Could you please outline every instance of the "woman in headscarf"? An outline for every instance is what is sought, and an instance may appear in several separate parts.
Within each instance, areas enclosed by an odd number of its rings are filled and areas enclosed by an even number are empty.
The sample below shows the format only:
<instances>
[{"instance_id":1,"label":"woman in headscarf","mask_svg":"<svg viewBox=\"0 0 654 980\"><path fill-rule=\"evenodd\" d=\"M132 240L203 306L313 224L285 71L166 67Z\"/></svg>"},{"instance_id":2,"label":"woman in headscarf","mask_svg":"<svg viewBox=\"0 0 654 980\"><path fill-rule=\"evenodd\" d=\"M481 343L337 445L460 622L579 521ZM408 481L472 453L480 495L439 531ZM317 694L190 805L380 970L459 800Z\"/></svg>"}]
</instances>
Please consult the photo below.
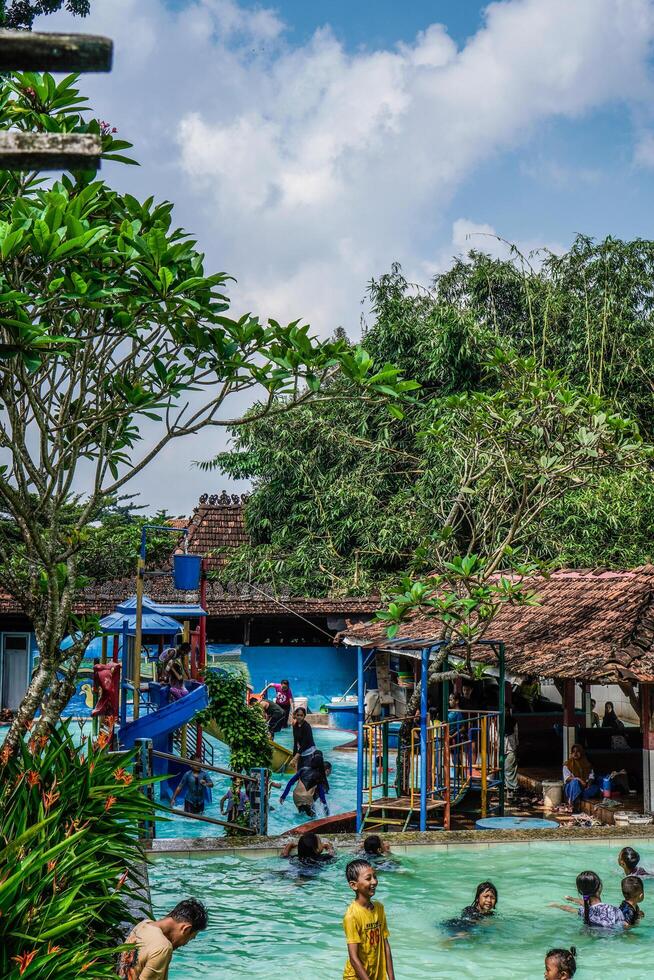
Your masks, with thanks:
<instances>
[{"instance_id":1,"label":"woman in headscarf","mask_svg":"<svg viewBox=\"0 0 654 980\"><path fill-rule=\"evenodd\" d=\"M325 761L321 751L317 750L307 765L301 768L297 774L290 779L280 799L280 804L284 802L293 787L293 800L299 812L315 818L315 801L317 797L322 804L325 816L329 816L329 808L326 797L329 792L329 786L328 777L331 773L332 768L331 763Z\"/></svg>"},{"instance_id":2,"label":"woman in headscarf","mask_svg":"<svg viewBox=\"0 0 654 980\"><path fill-rule=\"evenodd\" d=\"M613 702L607 701L605 705L604 713L602 721L602 728L607 728L617 730L622 729L625 727L623 722L618 718L614 710Z\"/></svg>"},{"instance_id":3,"label":"woman in headscarf","mask_svg":"<svg viewBox=\"0 0 654 980\"><path fill-rule=\"evenodd\" d=\"M580 744L573 744L570 756L563 765L564 792L566 799L571 806L573 812L579 812L581 800L586 800L598 796L600 792L600 788L595 782L594 772L591 764L586 755L585 750Z\"/></svg>"}]
</instances>

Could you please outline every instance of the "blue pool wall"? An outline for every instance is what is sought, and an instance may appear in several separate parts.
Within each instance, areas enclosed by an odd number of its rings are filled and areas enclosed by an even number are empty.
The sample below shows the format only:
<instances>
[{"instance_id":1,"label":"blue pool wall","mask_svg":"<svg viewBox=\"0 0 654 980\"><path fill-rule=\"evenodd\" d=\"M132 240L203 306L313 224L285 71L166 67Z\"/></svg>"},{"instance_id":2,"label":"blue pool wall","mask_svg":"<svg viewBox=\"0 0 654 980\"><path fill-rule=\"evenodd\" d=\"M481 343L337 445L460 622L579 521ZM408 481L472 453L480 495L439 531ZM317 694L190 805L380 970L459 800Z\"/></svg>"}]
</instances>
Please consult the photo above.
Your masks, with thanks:
<instances>
[{"instance_id":1,"label":"blue pool wall","mask_svg":"<svg viewBox=\"0 0 654 980\"><path fill-rule=\"evenodd\" d=\"M356 679L356 650L350 647L322 646L268 645L256 646L208 643L207 654L239 653L241 661L247 665L254 690L259 692L266 682L278 682L283 678L288 678L293 692L297 695L308 697L310 711L317 711L333 697L343 695ZM89 693L89 676L78 678L77 690L64 713L68 716L90 716ZM101 656L101 638L95 638L88 647L83 667L92 671L93 659ZM374 686L374 671L372 677L366 677L367 686ZM355 685L349 693L356 694Z\"/></svg>"},{"instance_id":2,"label":"blue pool wall","mask_svg":"<svg viewBox=\"0 0 654 980\"><path fill-rule=\"evenodd\" d=\"M355 682L357 665L355 648L328 646L278 646L268 645L256 646L208 643L207 648L208 654L239 652L241 661L248 666L254 691L260 691L266 682L278 682L283 678L288 678L293 694L308 697L310 711L317 711L334 696L342 695ZM356 684L349 693L356 694Z\"/></svg>"}]
</instances>

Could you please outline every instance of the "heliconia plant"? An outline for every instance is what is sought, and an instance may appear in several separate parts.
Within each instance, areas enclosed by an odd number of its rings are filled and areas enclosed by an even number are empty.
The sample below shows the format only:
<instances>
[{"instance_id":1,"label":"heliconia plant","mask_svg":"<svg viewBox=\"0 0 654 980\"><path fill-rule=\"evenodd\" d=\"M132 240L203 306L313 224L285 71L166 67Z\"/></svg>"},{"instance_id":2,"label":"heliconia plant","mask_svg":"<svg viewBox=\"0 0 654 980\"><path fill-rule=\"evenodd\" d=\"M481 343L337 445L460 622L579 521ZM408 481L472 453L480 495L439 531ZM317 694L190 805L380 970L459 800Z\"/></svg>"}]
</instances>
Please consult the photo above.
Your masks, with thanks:
<instances>
[{"instance_id":1,"label":"heliconia plant","mask_svg":"<svg viewBox=\"0 0 654 980\"><path fill-rule=\"evenodd\" d=\"M5 748L0 755L0 976L5 980L42 980L116 976L116 958L122 943L121 923L133 921L126 900L137 897L142 878L142 851L139 839L139 822L153 818L153 805L141 790L148 780L135 779L130 770L133 753L109 753L106 734L77 744L67 724L48 737L30 737L29 732L13 753Z\"/></svg>"}]
</instances>

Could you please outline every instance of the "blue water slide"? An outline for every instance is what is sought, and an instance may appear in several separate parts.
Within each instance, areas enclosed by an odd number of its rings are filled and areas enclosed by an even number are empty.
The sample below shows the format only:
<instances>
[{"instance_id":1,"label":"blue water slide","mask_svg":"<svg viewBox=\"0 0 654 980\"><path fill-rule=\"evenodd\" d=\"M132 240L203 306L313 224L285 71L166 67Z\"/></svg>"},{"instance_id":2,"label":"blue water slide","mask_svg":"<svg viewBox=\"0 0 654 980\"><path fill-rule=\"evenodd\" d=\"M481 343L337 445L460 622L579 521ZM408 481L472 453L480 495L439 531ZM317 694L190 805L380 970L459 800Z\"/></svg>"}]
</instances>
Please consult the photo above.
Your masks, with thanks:
<instances>
[{"instance_id":1,"label":"blue water slide","mask_svg":"<svg viewBox=\"0 0 654 980\"><path fill-rule=\"evenodd\" d=\"M145 714L121 727L119 733L119 742L122 748L129 748L133 747L137 739L152 739L153 743L160 743L161 738L166 738L183 725L192 721L196 714L208 706L208 696L206 686L199 684L185 696L152 712Z\"/></svg>"}]
</instances>

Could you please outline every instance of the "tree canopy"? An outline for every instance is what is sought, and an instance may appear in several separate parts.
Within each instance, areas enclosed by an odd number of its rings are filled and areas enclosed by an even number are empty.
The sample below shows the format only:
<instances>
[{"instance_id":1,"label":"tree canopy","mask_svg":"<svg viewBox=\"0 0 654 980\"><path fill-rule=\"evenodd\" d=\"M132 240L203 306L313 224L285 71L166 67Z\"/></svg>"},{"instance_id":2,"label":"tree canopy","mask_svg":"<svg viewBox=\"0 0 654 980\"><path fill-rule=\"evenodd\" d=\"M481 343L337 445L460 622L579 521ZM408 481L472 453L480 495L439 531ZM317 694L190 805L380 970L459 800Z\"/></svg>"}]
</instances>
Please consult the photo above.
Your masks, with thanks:
<instances>
[{"instance_id":1,"label":"tree canopy","mask_svg":"<svg viewBox=\"0 0 654 980\"><path fill-rule=\"evenodd\" d=\"M90 11L90 0L0 0L0 23L4 20L4 27L15 29L31 29L37 16L54 13L64 8L69 12L82 17L87 16Z\"/></svg>"},{"instance_id":2,"label":"tree canopy","mask_svg":"<svg viewBox=\"0 0 654 980\"><path fill-rule=\"evenodd\" d=\"M430 572L440 559L473 552L491 553L505 532L528 468L542 469L537 478L558 489L539 500L537 520L524 520L512 545L554 566L634 565L650 560L654 497L648 453L637 451L626 461L619 447L651 440L654 433L652 386L654 376L652 306L654 242L593 241L579 236L568 253L525 258L514 250L504 261L473 251L425 288L407 283L399 266L370 284L374 320L362 340L372 357L388 359L421 384L420 398L394 417L374 406L311 405L274 427L262 419L234 432L234 449L214 461L229 474L254 480L254 492L246 507L246 522L253 541L232 560L240 575L285 585L302 594L369 593L394 581L403 571ZM572 459L584 438L589 466L581 476ZM592 446L600 428L609 425L608 444ZM350 384L338 377L331 383L346 393ZM573 466L561 482L562 456ZM491 461L493 442L503 450Z\"/></svg>"}]
</instances>

